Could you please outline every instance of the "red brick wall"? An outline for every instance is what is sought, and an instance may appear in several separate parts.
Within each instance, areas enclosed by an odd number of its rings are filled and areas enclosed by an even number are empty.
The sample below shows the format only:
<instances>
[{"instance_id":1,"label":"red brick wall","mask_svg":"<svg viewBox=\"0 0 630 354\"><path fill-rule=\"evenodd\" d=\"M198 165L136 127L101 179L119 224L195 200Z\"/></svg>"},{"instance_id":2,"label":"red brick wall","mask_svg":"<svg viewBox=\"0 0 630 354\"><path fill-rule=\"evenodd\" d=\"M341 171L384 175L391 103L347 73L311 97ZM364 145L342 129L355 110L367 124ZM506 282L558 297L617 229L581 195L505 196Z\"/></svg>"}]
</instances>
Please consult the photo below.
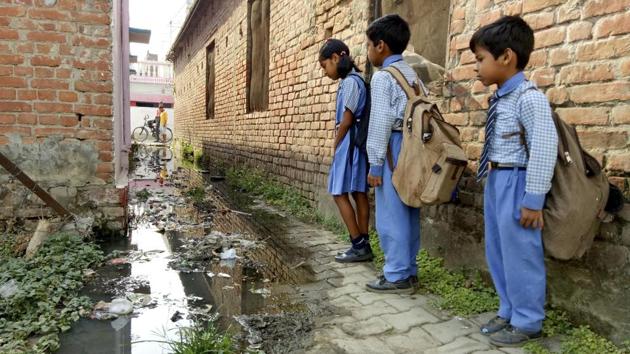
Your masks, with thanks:
<instances>
[{"instance_id":1,"label":"red brick wall","mask_svg":"<svg viewBox=\"0 0 630 354\"><path fill-rule=\"evenodd\" d=\"M74 212L82 207L104 206L107 213L120 214L118 199L113 188L112 65L111 2L106 0L59 0L50 7L40 0L14 0L0 3L0 148L29 175L59 198ZM17 214L31 216L49 214L51 210L42 210L37 199L28 197L28 204L20 205ZM111 187L112 196L105 198L91 198L91 189L106 194ZM15 211L16 205L4 203L2 209L3 215ZM3 187L19 189L18 181ZM6 175L1 171L1 177L6 181ZM80 121L76 114L83 115Z\"/></svg>"},{"instance_id":2,"label":"red brick wall","mask_svg":"<svg viewBox=\"0 0 630 354\"><path fill-rule=\"evenodd\" d=\"M247 1L216 1L217 14L205 7L197 11L204 16L193 18L190 31L186 33L181 48L175 56L175 135L178 140L192 143L198 148L204 147L208 156L230 161L239 160L274 171L281 180L298 188L310 199L326 198L324 188L327 175L334 128L334 94L337 84L324 77L317 60L317 53L323 41L326 28L331 28L333 35L346 41L361 64L365 62L364 52L363 31L367 25L368 1L316 1L308 2L281 0L271 2L269 108L264 112L246 113ZM205 46L215 40L216 96L215 118L205 120Z\"/></svg>"}]
</instances>

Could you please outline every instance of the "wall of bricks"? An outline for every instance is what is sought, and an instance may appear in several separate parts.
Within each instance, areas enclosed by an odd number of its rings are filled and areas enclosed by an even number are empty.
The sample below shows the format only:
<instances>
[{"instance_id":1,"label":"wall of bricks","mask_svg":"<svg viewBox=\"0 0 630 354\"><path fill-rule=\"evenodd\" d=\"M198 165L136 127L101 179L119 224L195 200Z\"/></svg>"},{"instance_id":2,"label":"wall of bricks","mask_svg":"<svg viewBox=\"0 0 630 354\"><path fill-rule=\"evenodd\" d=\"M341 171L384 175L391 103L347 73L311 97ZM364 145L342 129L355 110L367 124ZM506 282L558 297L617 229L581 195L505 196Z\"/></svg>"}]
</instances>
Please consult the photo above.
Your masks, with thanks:
<instances>
[{"instance_id":1,"label":"wall of bricks","mask_svg":"<svg viewBox=\"0 0 630 354\"><path fill-rule=\"evenodd\" d=\"M325 182L330 161L334 126L334 94L337 84L324 77L317 60L319 48L327 32L347 42L361 65L365 62L363 36L368 16L368 1L324 1L302 2L284 0L271 2L269 110L262 112L246 113L247 1L215 1L216 14L203 7L197 11L201 16L192 19L190 33L186 33L180 50L175 57L175 117L175 135L178 140L192 143L198 148L203 148L208 156L224 160L245 162L278 172L279 179L298 188L311 200L325 199ZM216 89L215 94L215 117L206 121L204 113L205 101L205 48L211 41L215 42Z\"/></svg>"},{"instance_id":2,"label":"wall of bricks","mask_svg":"<svg viewBox=\"0 0 630 354\"><path fill-rule=\"evenodd\" d=\"M111 0L60 0L56 1L28 0L5 0L0 3L0 150L19 166L31 177L73 212L80 213L90 211L98 218L118 221L109 226L121 228L124 210L121 206L121 197L113 183L112 66ZM33 195L24 189L18 181L13 181L3 169L0 173L0 216L37 217L52 215L53 211L47 208Z\"/></svg>"},{"instance_id":3,"label":"wall of bricks","mask_svg":"<svg viewBox=\"0 0 630 354\"><path fill-rule=\"evenodd\" d=\"M325 78L317 62L317 52L326 34L346 41L361 67L365 64L364 33L370 15L370 0L320 0L309 2L277 0L271 2L270 104L267 112L246 113L245 103L247 32L247 2L215 2L216 9L199 9L175 51L175 135L178 140L192 143L214 161L221 160L233 164L245 163L265 168L284 182L300 189L305 196L321 207L331 198L325 192L334 126L334 95L336 84ZM601 161L612 181L629 195L630 159L628 136L630 125L630 60L630 0L452 0L446 58L447 76L441 86L438 102L447 120L459 127L466 152L471 160L470 169L462 182L461 203L423 209L423 246L445 258L448 265L485 268L483 241L482 188L472 177L482 147L487 99L494 88L487 89L476 80L474 57L467 47L471 35L477 28L507 14L522 15L536 31L536 47L526 73L546 94L562 118L576 125L585 148ZM595 328L617 340L628 336L630 332L626 319L630 317L630 306L626 300L630 293L626 285L630 279L630 215L605 225L591 250L582 261L568 262L548 261L550 302L569 310L574 317L588 320ZM216 46L216 118L205 120L205 47L214 39Z\"/></svg>"}]
</instances>

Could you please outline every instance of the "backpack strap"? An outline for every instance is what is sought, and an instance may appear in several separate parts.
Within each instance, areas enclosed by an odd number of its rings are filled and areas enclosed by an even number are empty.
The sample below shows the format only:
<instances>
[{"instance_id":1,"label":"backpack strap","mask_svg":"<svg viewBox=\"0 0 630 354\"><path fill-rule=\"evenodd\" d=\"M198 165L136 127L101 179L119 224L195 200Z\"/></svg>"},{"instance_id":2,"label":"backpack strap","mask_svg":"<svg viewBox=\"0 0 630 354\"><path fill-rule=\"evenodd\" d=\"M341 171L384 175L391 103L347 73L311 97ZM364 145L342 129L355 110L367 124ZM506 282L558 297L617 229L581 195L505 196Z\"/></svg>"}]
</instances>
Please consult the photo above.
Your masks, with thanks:
<instances>
[{"instance_id":1,"label":"backpack strap","mask_svg":"<svg viewBox=\"0 0 630 354\"><path fill-rule=\"evenodd\" d=\"M526 136L526 131L524 126L520 120L521 115L519 114L518 118L518 122L520 130L519 132L521 145L524 147L528 161L530 156L529 151L529 147L527 143ZM520 100L524 93L535 88L534 86L531 86L522 91L517 99L517 103L519 104L519 110L520 108Z\"/></svg>"},{"instance_id":2,"label":"backpack strap","mask_svg":"<svg viewBox=\"0 0 630 354\"><path fill-rule=\"evenodd\" d=\"M408 99L415 97L419 95L419 87L411 86L407 80L399 69L393 66L389 66L382 70L391 74L395 79L406 94Z\"/></svg>"}]
</instances>

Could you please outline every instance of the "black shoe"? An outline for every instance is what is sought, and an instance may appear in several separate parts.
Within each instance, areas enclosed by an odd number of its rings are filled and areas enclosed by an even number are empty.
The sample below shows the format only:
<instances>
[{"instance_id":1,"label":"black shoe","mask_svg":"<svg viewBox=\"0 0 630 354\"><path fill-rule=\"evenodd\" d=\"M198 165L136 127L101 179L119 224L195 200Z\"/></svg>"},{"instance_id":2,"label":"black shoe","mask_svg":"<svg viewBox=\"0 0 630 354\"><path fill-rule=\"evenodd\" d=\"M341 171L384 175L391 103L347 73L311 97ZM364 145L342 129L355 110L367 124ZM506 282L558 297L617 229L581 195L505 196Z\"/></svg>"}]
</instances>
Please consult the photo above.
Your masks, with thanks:
<instances>
[{"instance_id":1,"label":"black shoe","mask_svg":"<svg viewBox=\"0 0 630 354\"><path fill-rule=\"evenodd\" d=\"M351 247L346 251L335 256L335 261L341 263L365 262L373 260L373 254L369 245L357 250L353 247Z\"/></svg>"},{"instance_id":2,"label":"black shoe","mask_svg":"<svg viewBox=\"0 0 630 354\"><path fill-rule=\"evenodd\" d=\"M384 276L380 277L376 280L366 284L367 290L371 292L379 293L402 294L409 294L413 293L415 289L414 289L409 278L407 279L394 282L390 282L386 280Z\"/></svg>"},{"instance_id":3,"label":"black shoe","mask_svg":"<svg viewBox=\"0 0 630 354\"><path fill-rule=\"evenodd\" d=\"M529 332L521 330L510 325L501 330L495 333L490 336L490 342L494 345L502 347L518 347L523 345L531 341L538 340L542 338L542 331L534 332Z\"/></svg>"},{"instance_id":4,"label":"black shoe","mask_svg":"<svg viewBox=\"0 0 630 354\"><path fill-rule=\"evenodd\" d=\"M490 336L492 334L500 331L504 329L509 326L509 321L499 316L496 316L496 317L487 322L486 324L482 325L480 331L482 335Z\"/></svg>"}]
</instances>

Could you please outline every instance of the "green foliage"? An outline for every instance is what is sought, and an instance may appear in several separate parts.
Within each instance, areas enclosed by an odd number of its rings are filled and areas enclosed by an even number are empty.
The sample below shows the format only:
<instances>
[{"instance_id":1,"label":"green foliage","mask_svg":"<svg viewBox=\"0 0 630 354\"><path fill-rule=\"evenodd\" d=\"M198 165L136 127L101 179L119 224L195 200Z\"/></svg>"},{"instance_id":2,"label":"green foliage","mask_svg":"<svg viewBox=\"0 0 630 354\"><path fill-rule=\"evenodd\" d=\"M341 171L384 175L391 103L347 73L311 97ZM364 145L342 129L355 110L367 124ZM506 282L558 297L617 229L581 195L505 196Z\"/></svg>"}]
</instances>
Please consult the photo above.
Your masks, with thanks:
<instances>
[{"instance_id":1,"label":"green foliage","mask_svg":"<svg viewBox=\"0 0 630 354\"><path fill-rule=\"evenodd\" d=\"M194 150L193 145L184 141L181 141L181 154L183 159L192 162L194 161Z\"/></svg>"},{"instance_id":2,"label":"green foliage","mask_svg":"<svg viewBox=\"0 0 630 354\"><path fill-rule=\"evenodd\" d=\"M466 316L482 312L495 311L498 307L498 297L493 288L486 286L482 280L479 271L469 275L462 271L457 272L448 270L443 266L443 259L429 256L426 250L422 250L418 256L419 282L422 288L441 297L437 305L441 308L448 310L457 315Z\"/></svg>"},{"instance_id":3,"label":"green foliage","mask_svg":"<svg viewBox=\"0 0 630 354\"><path fill-rule=\"evenodd\" d=\"M144 202L146 202L149 198L151 195L151 193L145 188L140 191L136 192L136 197L139 201Z\"/></svg>"},{"instance_id":4,"label":"green foliage","mask_svg":"<svg viewBox=\"0 0 630 354\"><path fill-rule=\"evenodd\" d=\"M595 333L587 326L579 326L581 327L571 329L566 339L562 341L562 353L570 354L589 354L593 353L604 354L623 354L622 350L614 345L614 344L605 338Z\"/></svg>"},{"instance_id":5,"label":"green foliage","mask_svg":"<svg viewBox=\"0 0 630 354\"><path fill-rule=\"evenodd\" d=\"M374 257L373 261L377 269L382 269L385 263L385 259L383 250L381 249L380 244L376 230L371 229L369 233L370 245L372 249Z\"/></svg>"},{"instance_id":6,"label":"green foliage","mask_svg":"<svg viewBox=\"0 0 630 354\"><path fill-rule=\"evenodd\" d=\"M192 199L194 203L200 203L204 200L205 194L205 190L201 187L195 187L188 189L185 193L186 196L191 198Z\"/></svg>"},{"instance_id":7,"label":"green foliage","mask_svg":"<svg viewBox=\"0 0 630 354\"><path fill-rule=\"evenodd\" d=\"M551 308L545 311L545 319L543 323L543 332L545 336L551 337L559 335L566 335L571 331L572 327L571 323L568 316L566 312L556 309Z\"/></svg>"},{"instance_id":8,"label":"green foliage","mask_svg":"<svg viewBox=\"0 0 630 354\"><path fill-rule=\"evenodd\" d=\"M554 353L545 347L539 342L529 342L523 346L523 350L527 353L532 354L552 354Z\"/></svg>"},{"instance_id":9,"label":"green foliage","mask_svg":"<svg viewBox=\"0 0 630 354\"><path fill-rule=\"evenodd\" d=\"M0 232L0 259L4 259L6 257L12 257L15 255L15 251L17 247L18 242L17 241L17 235L10 232Z\"/></svg>"},{"instance_id":10,"label":"green foliage","mask_svg":"<svg viewBox=\"0 0 630 354\"><path fill-rule=\"evenodd\" d=\"M193 153L194 158L194 164L197 166L202 166L204 161L204 156L202 151L200 150L195 149Z\"/></svg>"},{"instance_id":11,"label":"green foliage","mask_svg":"<svg viewBox=\"0 0 630 354\"><path fill-rule=\"evenodd\" d=\"M42 353L55 350L59 344L58 333L69 329L72 323L79 319L81 313L90 309L91 305L87 297L76 297L83 284L83 270L102 260L103 256L93 245L83 242L82 237L66 234L56 234L45 242L33 258L29 259L2 256L0 260L0 285L14 280L18 290L11 296L4 298L0 297L0 352L9 352L13 353L30 352ZM34 343L28 343L27 338L36 336Z\"/></svg>"},{"instance_id":12,"label":"green foliage","mask_svg":"<svg viewBox=\"0 0 630 354\"><path fill-rule=\"evenodd\" d=\"M630 348L626 345L622 348L618 348L611 342L605 338L595 333L587 326L573 327L569 320L568 316L565 312L554 309L546 310L546 317L543 326L543 333L546 337L563 336L561 343L561 354L589 354L593 353L604 354L626 354L630 353ZM551 354L554 353L539 343L529 343L523 348L527 353L534 354Z\"/></svg>"},{"instance_id":13,"label":"green foliage","mask_svg":"<svg viewBox=\"0 0 630 354\"><path fill-rule=\"evenodd\" d=\"M237 349L234 341L231 335L220 333L214 323L210 322L206 327L199 326L179 329L179 340L167 340L169 346L173 354L189 354L212 353L222 353L227 354L232 353L236 353Z\"/></svg>"},{"instance_id":14,"label":"green foliage","mask_svg":"<svg viewBox=\"0 0 630 354\"><path fill-rule=\"evenodd\" d=\"M561 345L560 354L626 354L630 353L630 349L626 343L621 349L605 338L595 333L587 326L581 326L576 328L574 327L566 328L566 332L561 341ZM523 348L527 353L534 354L555 354L540 343L528 343ZM552 336L548 333L543 333L547 336Z\"/></svg>"},{"instance_id":15,"label":"green foliage","mask_svg":"<svg viewBox=\"0 0 630 354\"><path fill-rule=\"evenodd\" d=\"M347 237L347 228L336 218L322 215L318 210L311 205L307 199L303 197L297 189L282 184L267 176L260 169L232 168L228 168L226 174L228 183L234 188L239 190L244 193L258 196L264 199L267 203L276 207L306 222L316 223L328 230L341 237Z\"/></svg>"}]
</instances>

